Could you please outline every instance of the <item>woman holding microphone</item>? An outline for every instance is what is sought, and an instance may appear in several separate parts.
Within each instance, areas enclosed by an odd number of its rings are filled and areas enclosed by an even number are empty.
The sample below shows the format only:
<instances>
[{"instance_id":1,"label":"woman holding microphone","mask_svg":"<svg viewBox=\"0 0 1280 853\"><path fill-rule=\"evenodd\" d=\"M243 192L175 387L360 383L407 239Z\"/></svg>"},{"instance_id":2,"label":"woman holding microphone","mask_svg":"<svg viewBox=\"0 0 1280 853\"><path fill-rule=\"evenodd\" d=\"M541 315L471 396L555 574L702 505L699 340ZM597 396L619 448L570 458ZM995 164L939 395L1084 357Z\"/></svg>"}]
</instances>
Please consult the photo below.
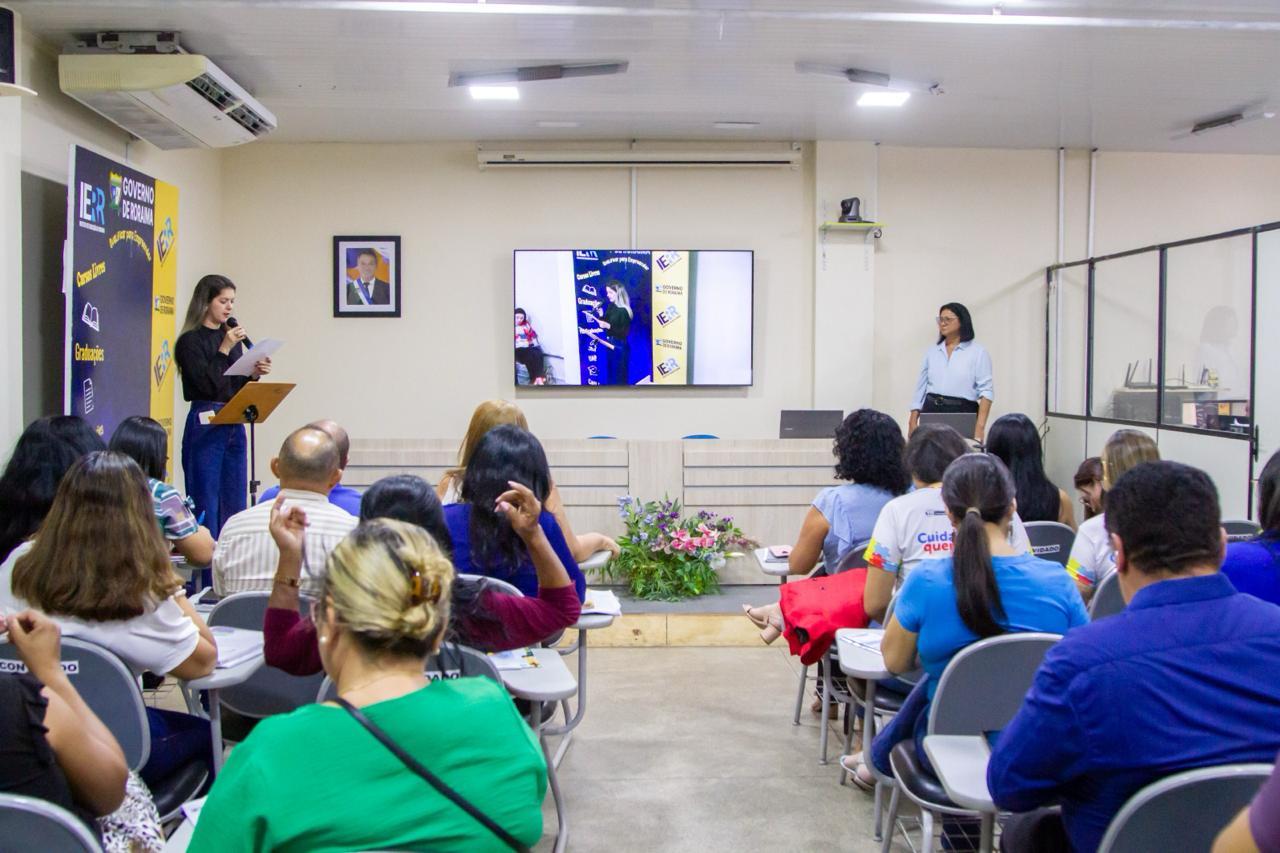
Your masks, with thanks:
<instances>
[{"instance_id":1,"label":"woman holding microphone","mask_svg":"<svg viewBox=\"0 0 1280 853\"><path fill-rule=\"evenodd\" d=\"M247 506L247 466L245 433L242 425L214 425L207 422L250 378L223 375L243 354L245 345L253 346L232 315L237 290L233 282L225 276L210 273L198 280L174 353L182 381L184 399L191 404L184 431L181 454L187 492L195 504L197 514L216 540L224 521ZM270 357L257 362L251 378L255 379L270 372Z\"/></svg>"},{"instance_id":2,"label":"woman holding microphone","mask_svg":"<svg viewBox=\"0 0 1280 853\"><path fill-rule=\"evenodd\" d=\"M633 316L629 295L624 284L615 280L610 280L605 287L606 296L610 306L603 316L592 315L592 318L601 329L605 331L611 348L608 358L608 385L628 385L628 376L630 356L628 337Z\"/></svg>"},{"instance_id":3,"label":"woman holding microphone","mask_svg":"<svg viewBox=\"0 0 1280 853\"><path fill-rule=\"evenodd\" d=\"M976 342L970 313L964 305L952 302L941 306L936 319L939 335L937 342L924 356L912 404L909 422L909 433L915 431L921 413L977 413L977 418L973 438L981 444L984 438L986 424L993 398L993 385L991 359L985 348Z\"/></svg>"}]
</instances>

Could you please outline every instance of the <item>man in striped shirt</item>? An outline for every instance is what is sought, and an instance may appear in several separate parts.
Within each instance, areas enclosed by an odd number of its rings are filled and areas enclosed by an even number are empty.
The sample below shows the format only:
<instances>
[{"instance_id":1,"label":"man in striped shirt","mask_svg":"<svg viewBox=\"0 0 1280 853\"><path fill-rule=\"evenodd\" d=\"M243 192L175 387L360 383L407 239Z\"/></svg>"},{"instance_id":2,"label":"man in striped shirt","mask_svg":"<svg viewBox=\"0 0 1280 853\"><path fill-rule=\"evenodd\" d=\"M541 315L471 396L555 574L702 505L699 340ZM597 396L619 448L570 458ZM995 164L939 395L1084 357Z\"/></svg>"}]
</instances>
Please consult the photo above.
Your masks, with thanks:
<instances>
[{"instance_id":1,"label":"man in striped shirt","mask_svg":"<svg viewBox=\"0 0 1280 853\"><path fill-rule=\"evenodd\" d=\"M302 595L318 595L320 579L328 554L357 525L357 518L328 501L328 494L341 476L339 450L333 438L320 429L308 425L295 431L285 439L278 456L271 461L271 469L278 479L285 506L302 506L308 521L303 554L304 562L300 585ZM214 590L221 596L247 591L268 591L273 587L279 552L268 530L272 502L258 504L234 515L223 525L216 547L213 562Z\"/></svg>"}]
</instances>

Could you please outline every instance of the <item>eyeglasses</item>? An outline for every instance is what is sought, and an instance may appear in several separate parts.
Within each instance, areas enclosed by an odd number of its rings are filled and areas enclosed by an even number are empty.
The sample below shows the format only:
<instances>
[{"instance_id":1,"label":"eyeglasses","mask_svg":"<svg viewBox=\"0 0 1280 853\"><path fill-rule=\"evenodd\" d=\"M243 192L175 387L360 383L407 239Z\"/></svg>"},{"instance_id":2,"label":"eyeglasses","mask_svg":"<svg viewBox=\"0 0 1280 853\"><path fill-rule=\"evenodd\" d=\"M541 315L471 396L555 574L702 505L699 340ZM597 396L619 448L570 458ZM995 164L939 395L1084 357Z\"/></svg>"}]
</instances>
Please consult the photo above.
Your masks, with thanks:
<instances>
[{"instance_id":1,"label":"eyeglasses","mask_svg":"<svg viewBox=\"0 0 1280 853\"><path fill-rule=\"evenodd\" d=\"M937 324L939 325L950 324L948 323L958 322L958 318L955 317L939 316L936 319Z\"/></svg>"}]
</instances>

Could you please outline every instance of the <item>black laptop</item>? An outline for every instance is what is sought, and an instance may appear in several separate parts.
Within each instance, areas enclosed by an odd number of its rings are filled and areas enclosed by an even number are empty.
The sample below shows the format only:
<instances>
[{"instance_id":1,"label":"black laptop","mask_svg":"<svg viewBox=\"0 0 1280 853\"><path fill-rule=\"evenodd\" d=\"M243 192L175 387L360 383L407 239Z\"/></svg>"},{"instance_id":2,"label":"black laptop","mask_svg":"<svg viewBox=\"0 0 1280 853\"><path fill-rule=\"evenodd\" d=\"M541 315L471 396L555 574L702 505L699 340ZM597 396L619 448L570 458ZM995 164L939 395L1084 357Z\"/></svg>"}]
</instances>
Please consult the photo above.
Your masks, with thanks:
<instances>
[{"instance_id":1,"label":"black laptop","mask_svg":"<svg viewBox=\"0 0 1280 853\"><path fill-rule=\"evenodd\" d=\"M781 410L779 437L783 439L794 438L833 438L836 429L843 420L843 412L839 410Z\"/></svg>"}]
</instances>

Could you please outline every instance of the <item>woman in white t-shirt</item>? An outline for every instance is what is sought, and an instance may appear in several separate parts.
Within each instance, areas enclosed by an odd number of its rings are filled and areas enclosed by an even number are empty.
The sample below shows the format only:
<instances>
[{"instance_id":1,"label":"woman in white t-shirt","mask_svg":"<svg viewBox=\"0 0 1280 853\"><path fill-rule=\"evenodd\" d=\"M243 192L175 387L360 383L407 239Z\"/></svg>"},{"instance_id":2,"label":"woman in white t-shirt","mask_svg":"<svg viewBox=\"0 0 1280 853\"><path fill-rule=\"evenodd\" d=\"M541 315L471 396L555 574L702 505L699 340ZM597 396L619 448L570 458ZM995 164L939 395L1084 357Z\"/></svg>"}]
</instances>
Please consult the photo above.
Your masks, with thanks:
<instances>
[{"instance_id":1,"label":"woman in white t-shirt","mask_svg":"<svg viewBox=\"0 0 1280 853\"><path fill-rule=\"evenodd\" d=\"M1154 440L1144 432L1132 429L1120 429L1108 438L1101 455L1103 477L1102 481L1104 512L1089 518L1080 525L1065 568L1072 577L1086 602L1091 599L1098 585L1117 568L1115 556L1105 524L1105 494L1123 474L1140 463L1159 460L1160 456Z\"/></svg>"},{"instance_id":2,"label":"woman in white t-shirt","mask_svg":"<svg viewBox=\"0 0 1280 853\"><path fill-rule=\"evenodd\" d=\"M17 548L0 567L0 610L11 613L32 607L54 618L64 635L92 642L116 653L135 674L145 670L189 680L209 674L216 664L217 648L210 630L185 597L170 564L167 546L157 523L145 475L133 460L117 452L98 451L81 458L64 475L50 510L34 539ZM150 785L159 781L194 755L209 755L209 725L196 716L147 708L152 735L151 755L141 774Z\"/></svg>"},{"instance_id":3,"label":"woman in white t-shirt","mask_svg":"<svg viewBox=\"0 0 1280 853\"><path fill-rule=\"evenodd\" d=\"M951 462L969 452L969 445L957 431L945 425L925 424L916 429L906 446L904 458L916 489L887 503L879 514L865 556L869 567L864 594L864 608L871 619L882 622L894 591L917 564L924 560L951 556L954 530L940 493L944 471ZM1011 545L1017 552L1030 551L1030 544L1020 518L1014 512L1010 532Z\"/></svg>"}]
</instances>

